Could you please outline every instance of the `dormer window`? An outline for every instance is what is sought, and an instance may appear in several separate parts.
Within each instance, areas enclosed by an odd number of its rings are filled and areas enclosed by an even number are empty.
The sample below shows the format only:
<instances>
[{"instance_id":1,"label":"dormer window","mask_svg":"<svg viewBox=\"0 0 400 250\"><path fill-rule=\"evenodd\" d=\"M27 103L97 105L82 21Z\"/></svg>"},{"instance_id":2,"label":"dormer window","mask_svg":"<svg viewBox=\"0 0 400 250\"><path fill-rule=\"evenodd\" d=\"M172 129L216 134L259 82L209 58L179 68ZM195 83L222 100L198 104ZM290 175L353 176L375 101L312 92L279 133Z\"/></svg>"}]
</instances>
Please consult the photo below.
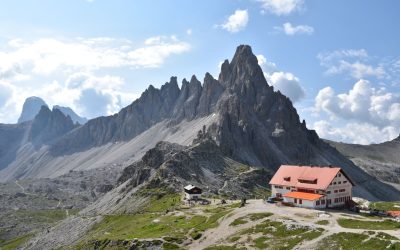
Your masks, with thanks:
<instances>
[{"instance_id":1,"label":"dormer window","mask_svg":"<svg viewBox=\"0 0 400 250\"><path fill-rule=\"evenodd\" d=\"M284 181L290 182L291 178L290 176L288 177L284 177Z\"/></svg>"},{"instance_id":2,"label":"dormer window","mask_svg":"<svg viewBox=\"0 0 400 250\"><path fill-rule=\"evenodd\" d=\"M317 184L317 180L318 180L317 178L313 178L307 179L309 178L305 179L307 178L301 178L303 179L299 179L297 180L301 183L312 184Z\"/></svg>"}]
</instances>

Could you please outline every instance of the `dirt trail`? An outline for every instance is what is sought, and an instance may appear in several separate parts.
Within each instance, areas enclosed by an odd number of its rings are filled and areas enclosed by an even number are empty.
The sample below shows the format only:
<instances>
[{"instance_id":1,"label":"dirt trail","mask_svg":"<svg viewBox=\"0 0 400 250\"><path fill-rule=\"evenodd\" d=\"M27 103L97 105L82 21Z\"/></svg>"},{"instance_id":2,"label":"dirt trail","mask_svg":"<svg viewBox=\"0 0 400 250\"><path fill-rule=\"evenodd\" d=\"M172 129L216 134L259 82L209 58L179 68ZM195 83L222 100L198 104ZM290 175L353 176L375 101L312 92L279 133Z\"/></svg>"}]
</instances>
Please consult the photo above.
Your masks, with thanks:
<instances>
[{"instance_id":1,"label":"dirt trail","mask_svg":"<svg viewBox=\"0 0 400 250\"><path fill-rule=\"evenodd\" d=\"M245 207L241 208L236 208L234 211L220 219L221 222L218 227L206 231L201 239L188 246L191 249L203 249L209 246L214 245L221 241L226 240L230 236L243 229L251 227L260 222L258 221L252 222L237 226L228 226L236 219L251 213L257 213L266 212L264 204L262 200L251 200Z\"/></svg>"},{"instance_id":2,"label":"dirt trail","mask_svg":"<svg viewBox=\"0 0 400 250\"><path fill-rule=\"evenodd\" d=\"M37 194L33 194L25 191L25 189L22 185L18 183L18 180L15 180L15 184L21 189L22 193L26 194L27 195L37 196Z\"/></svg>"},{"instance_id":3,"label":"dirt trail","mask_svg":"<svg viewBox=\"0 0 400 250\"><path fill-rule=\"evenodd\" d=\"M317 238L310 241L305 241L294 248L297 249L312 249L316 247L319 241L333 234L341 232L363 233L368 230L362 229L355 229L343 228L337 223L337 219L343 215L340 215L347 212L341 211L328 211L329 215L321 217L318 216L318 211L309 209L288 207L265 203L263 200L249 200L245 207L234 209L231 213L220 219L220 223L218 227L205 231L202 238L188 246L191 249L203 249L213 245L226 244L226 239L243 229L252 227L261 222L260 220L236 226L229 226L235 219L254 213L259 213L270 212L274 214L268 219L291 219L302 225L317 228L322 228L325 230L323 234ZM377 232L384 232L400 239L400 230L371 230ZM329 225L317 225L316 222L321 220L325 220L329 221ZM374 221L374 219L366 219L369 220Z\"/></svg>"}]
</instances>

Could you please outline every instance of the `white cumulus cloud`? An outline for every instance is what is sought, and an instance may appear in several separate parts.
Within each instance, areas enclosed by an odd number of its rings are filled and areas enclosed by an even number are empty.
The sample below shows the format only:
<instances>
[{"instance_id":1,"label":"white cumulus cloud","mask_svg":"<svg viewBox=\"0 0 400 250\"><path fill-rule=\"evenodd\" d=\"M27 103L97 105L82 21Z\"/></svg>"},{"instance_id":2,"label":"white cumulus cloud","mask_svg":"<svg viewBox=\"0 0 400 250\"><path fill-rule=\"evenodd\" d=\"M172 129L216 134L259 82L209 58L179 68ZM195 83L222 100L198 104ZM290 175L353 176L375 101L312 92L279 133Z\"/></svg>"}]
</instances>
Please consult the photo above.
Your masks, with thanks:
<instances>
[{"instance_id":1,"label":"white cumulus cloud","mask_svg":"<svg viewBox=\"0 0 400 250\"><path fill-rule=\"evenodd\" d=\"M100 38L92 38L88 39L78 38L71 41L63 41L51 38L45 38L30 42L25 42L20 39L10 41L8 50L0 51L0 76L10 76L16 74L20 74L27 71L39 75L48 75L62 68L67 67L74 70L84 68L88 70L94 70L102 68L113 68L126 66L141 67L159 67L163 65L168 57L186 52L190 50L190 45L177 39L175 36L157 36L148 38L141 47L134 48L132 42L126 39Z\"/></svg>"},{"instance_id":2,"label":"white cumulus cloud","mask_svg":"<svg viewBox=\"0 0 400 250\"><path fill-rule=\"evenodd\" d=\"M347 124L343 126L336 126L331 124L333 123L323 120L313 123L313 127L316 131L320 137L331 140L336 141L359 144L367 145L373 143L378 143L391 140L395 138L399 135L398 131L399 130L392 126L388 126L381 128L368 123L356 123L352 122Z\"/></svg>"},{"instance_id":3,"label":"white cumulus cloud","mask_svg":"<svg viewBox=\"0 0 400 250\"><path fill-rule=\"evenodd\" d=\"M350 142L363 143L380 142L394 138L400 131L400 93L395 93L388 91L385 87L376 88L368 81L363 79L356 82L351 90L346 93L336 93L332 87L326 87L320 90L315 99L315 112L318 114L326 114L330 118L331 126L326 126L327 121L315 124L319 127L320 136L330 138L337 136L343 140ZM339 124L345 122L346 126L333 126L333 124ZM342 136L340 136L340 131L344 131ZM353 130L358 126L360 130ZM352 127L353 131L346 131Z\"/></svg>"},{"instance_id":4,"label":"white cumulus cloud","mask_svg":"<svg viewBox=\"0 0 400 250\"><path fill-rule=\"evenodd\" d=\"M264 55L257 55L257 59L259 64L263 70L265 76L269 84L271 84L275 89L280 91L283 94L290 98L291 102L297 102L305 97L305 92L301 85L300 86L300 81L298 77L291 73L287 72L279 71L275 63L270 62L266 59Z\"/></svg>"},{"instance_id":5,"label":"white cumulus cloud","mask_svg":"<svg viewBox=\"0 0 400 250\"><path fill-rule=\"evenodd\" d=\"M372 64L371 59L366 50L361 49L359 50L338 50L330 52L319 53L317 57L320 61L320 64L326 68L327 68L326 73L329 74L347 74L356 79L358 79L372 76L380 79L385 77L388 75L383 64L378 62L376 66Z\"/></svg>"},{"instance_id":6,"label":"white cumulus cloud","mask_svg":"<svg viewBox=\"0 0 400 250\"><path fill-rule=\"evenodd\" d=\"M105 72L129 68L154 68L163 66L170 57L184 53L190 50L191 46L186 42L179 40L175 35L171 36L157 36L148 38L141 44L135 44L127 39L117 39L108 37L88 38L76 38L65 40L50 38L43 38L31 41L20 39L13 39L0 49L0 122L6 122L11 123L16 121L25 99L30 96L37 96L42 98L51 106L56 104L70 107L81 115L91 118L100 115L108 115L114 113L137 98L136 94L123 91L124 79ZM91 98L96 105L90 103ZM100 105L100 99L104 103Z\"/></svg>"},{"instance_id":7,"label":"white cumulus cloud","mask_svg":"<svg viewBox=\"0 0 400 250\"><path fill-rule=\"evenodd\" d=\"M284 23L282 27L276 26L274 27L275 29L283 32L287 35L292 36L298 34L305 34L310 35L314 32L314 28L310 26L306 25L301 25L293 26L291 23L287 22L288 23Z\"/></svg>"},{"instance_id":8,"label":"white cumulus cloud","mask_svg":"<svg viewBox=\"0 0 400 250\"><path fill-rule=\"evenodd\" d=\"M267 11L268 12L279 16L284 15L288 15L294 12L302 9L304 2L303 0L258 0L258 2L260 2L263 9L263 11Z\"/></svg>"},{"instance_id":9,"label":"white cumulus cloud","mask_svg":"<svg viewBox=\"0 0 400 250\"><path fill-rule=\"evenodd\" d=\"M275 72L273 73L267 77L267 80L273 85L275 89L279 90L282 93L290 98L292 102L297 102L304 98L305 97L305 93L303 88L301 87L299 79L291 73L285 72Z\"/></svg>"},{"instance_id":10,"label":"white cumulus cloud","mask_svg":"<svg viewBox=\"0 0 400 250\"><path fill-rule=\"evenodd\" d=\"M231 33L236 33L242 30L246 27L249 20L249 15L247 10L239 10L241 9L237 10L232 15L228 17L227 21L221 25L221 27Z\"/></svg>"}]
</instances>

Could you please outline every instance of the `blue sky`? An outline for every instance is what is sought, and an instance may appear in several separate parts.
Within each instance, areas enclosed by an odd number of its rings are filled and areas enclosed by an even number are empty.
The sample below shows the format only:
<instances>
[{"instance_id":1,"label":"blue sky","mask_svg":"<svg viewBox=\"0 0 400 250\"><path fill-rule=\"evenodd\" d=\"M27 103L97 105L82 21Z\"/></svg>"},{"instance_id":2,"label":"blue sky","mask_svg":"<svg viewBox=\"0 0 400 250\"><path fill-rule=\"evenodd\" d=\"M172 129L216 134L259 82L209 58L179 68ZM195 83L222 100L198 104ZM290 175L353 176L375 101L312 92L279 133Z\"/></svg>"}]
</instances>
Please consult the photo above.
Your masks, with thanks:
<instances>
[{"instance_id":1,"label":"blue sky","mask_svg":"<svg viewBox=\"0 0 400 250\"><path fill-rule=\"evenodd\" d=\"M0 123L15 123L25 98L32 95L40 96L50 105L70 106L80 114L90 118L114 113L131 102L141 94L150 83L158 87L175 75L181 80L194 74L202 80L206 71L218 78L220 61L231 58L238 44L250 44L257 56L269 83L291 98L301 117L324 138L365 144L393 139L400 133L400 52L398 48L400 37L396 25L400 23L400 2L395 0L371 1L355 0L351 1L283 0L243 0L195 1L173 0L168 1L86 0L30 1L12 0L0 2Z\"/></svg>"}]
</instances>

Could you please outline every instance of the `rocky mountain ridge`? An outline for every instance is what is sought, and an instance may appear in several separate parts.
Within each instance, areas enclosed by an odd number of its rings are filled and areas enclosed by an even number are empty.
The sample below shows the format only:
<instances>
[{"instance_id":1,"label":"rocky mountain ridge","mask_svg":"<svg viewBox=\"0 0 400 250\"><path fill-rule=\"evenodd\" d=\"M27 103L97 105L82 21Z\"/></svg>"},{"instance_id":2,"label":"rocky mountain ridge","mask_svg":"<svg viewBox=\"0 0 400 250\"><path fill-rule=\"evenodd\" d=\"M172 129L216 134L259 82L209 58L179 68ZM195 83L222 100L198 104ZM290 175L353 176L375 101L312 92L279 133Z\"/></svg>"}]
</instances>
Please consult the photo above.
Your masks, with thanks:
<instances>
[{"instance_id":1,"label":"rocky mountain ridge","mask_svg":"<svg viewBox=\"0 0 400 250\"><path fill-rule=\"evenodd\" d=\"M29 157L15 161L2 173L7 173L7 178L18 176L30 177L34 173L52 175L48 171L56 171L61 174L65 171L82 167L85 163L90 169L106 162L118 164L109 160L117 155L122 163L132 162L140 157L158 142L164 140L181 143L190 141L195 138L198 130L193 125L206 127L205 131L226 156L238 162L275 171L281 164L325 165L334 165L342 167L356 182L355 194L370 199L394 199L400 196L399 191L381 182L358 167L328 144L321 140L313 130L308 130L304 121L300 122L297 112L289 98L274 90L267 82L255 56L249 46L241 45L237 49L231 63L227 60L221 65L221 72L217 80L207 73L203 84L194 76L188 81L184 79L180 89L177 83L177 78L173 77L159 89L151 86L137 100L114 115L92 119L85 124L69 131L42 147L38 151L26 153ZM28 171L26 161L33 161Z\"/></svg>"},{"instance_id":2,"label":"rocky mountain ridge","mask_svg":"<svg viewBox=\"0 0 400 250\"><path fill-rule=\"evenodd\" d=\"M380 179L380 180L400 185L400 135L393 140L377 144L365 145L352 144L329 141L326 142L334 147L355 164L370 174Z\"/></svg>"},{"instance_id":3,"label":"rocky mountain ridge","mask_svg":"<svg viewBox=\"0 0 400 250\"><path fill-rule=\"evenodd\" d=\"M38 113L33 120L14 125L4 124L0 124L0 169L5 168L18 157L19 152L24 148L30 147L38 149L44 145L48 145L52 143L61 136L72 130L76 127L69 116L65 116L60 110L56 109L51 110L46 106L43 105Z\"/></svg>"},{"instance_id":4,"label":"rocky mountain ridge","mask_svg":"<svg viewBox=\"0 0 400 250\"><path fill-rule=\"evenodd\" d=\"M24 102L22 111L18 120L18 123L20 123L28 121L35 119L34 118L39 112L42 106L46 106L47 108L47 105L44 100L38 97L32 96L33 97L28 97Z\"/></svg>"},{"instance_id":5,"label":"rocky mountain ridge","mask_svg":"<svg viewBox=\"0 0 400 250\"><path fill-rule=\"evenodd\" d=\"M33 120L35 117L40 111L42 106L48 107L48 106L44 100L39 97L31 96L33 97L28 97L24 102L22 111L18 120L18 124L29 121ZM57 109L61 111L65 116L70 116L71 119L74 123L83 124L87 122L87 119L78 115L70 108L57 105L54 105L52 109Z\"/></svg>"}]
</instances>

